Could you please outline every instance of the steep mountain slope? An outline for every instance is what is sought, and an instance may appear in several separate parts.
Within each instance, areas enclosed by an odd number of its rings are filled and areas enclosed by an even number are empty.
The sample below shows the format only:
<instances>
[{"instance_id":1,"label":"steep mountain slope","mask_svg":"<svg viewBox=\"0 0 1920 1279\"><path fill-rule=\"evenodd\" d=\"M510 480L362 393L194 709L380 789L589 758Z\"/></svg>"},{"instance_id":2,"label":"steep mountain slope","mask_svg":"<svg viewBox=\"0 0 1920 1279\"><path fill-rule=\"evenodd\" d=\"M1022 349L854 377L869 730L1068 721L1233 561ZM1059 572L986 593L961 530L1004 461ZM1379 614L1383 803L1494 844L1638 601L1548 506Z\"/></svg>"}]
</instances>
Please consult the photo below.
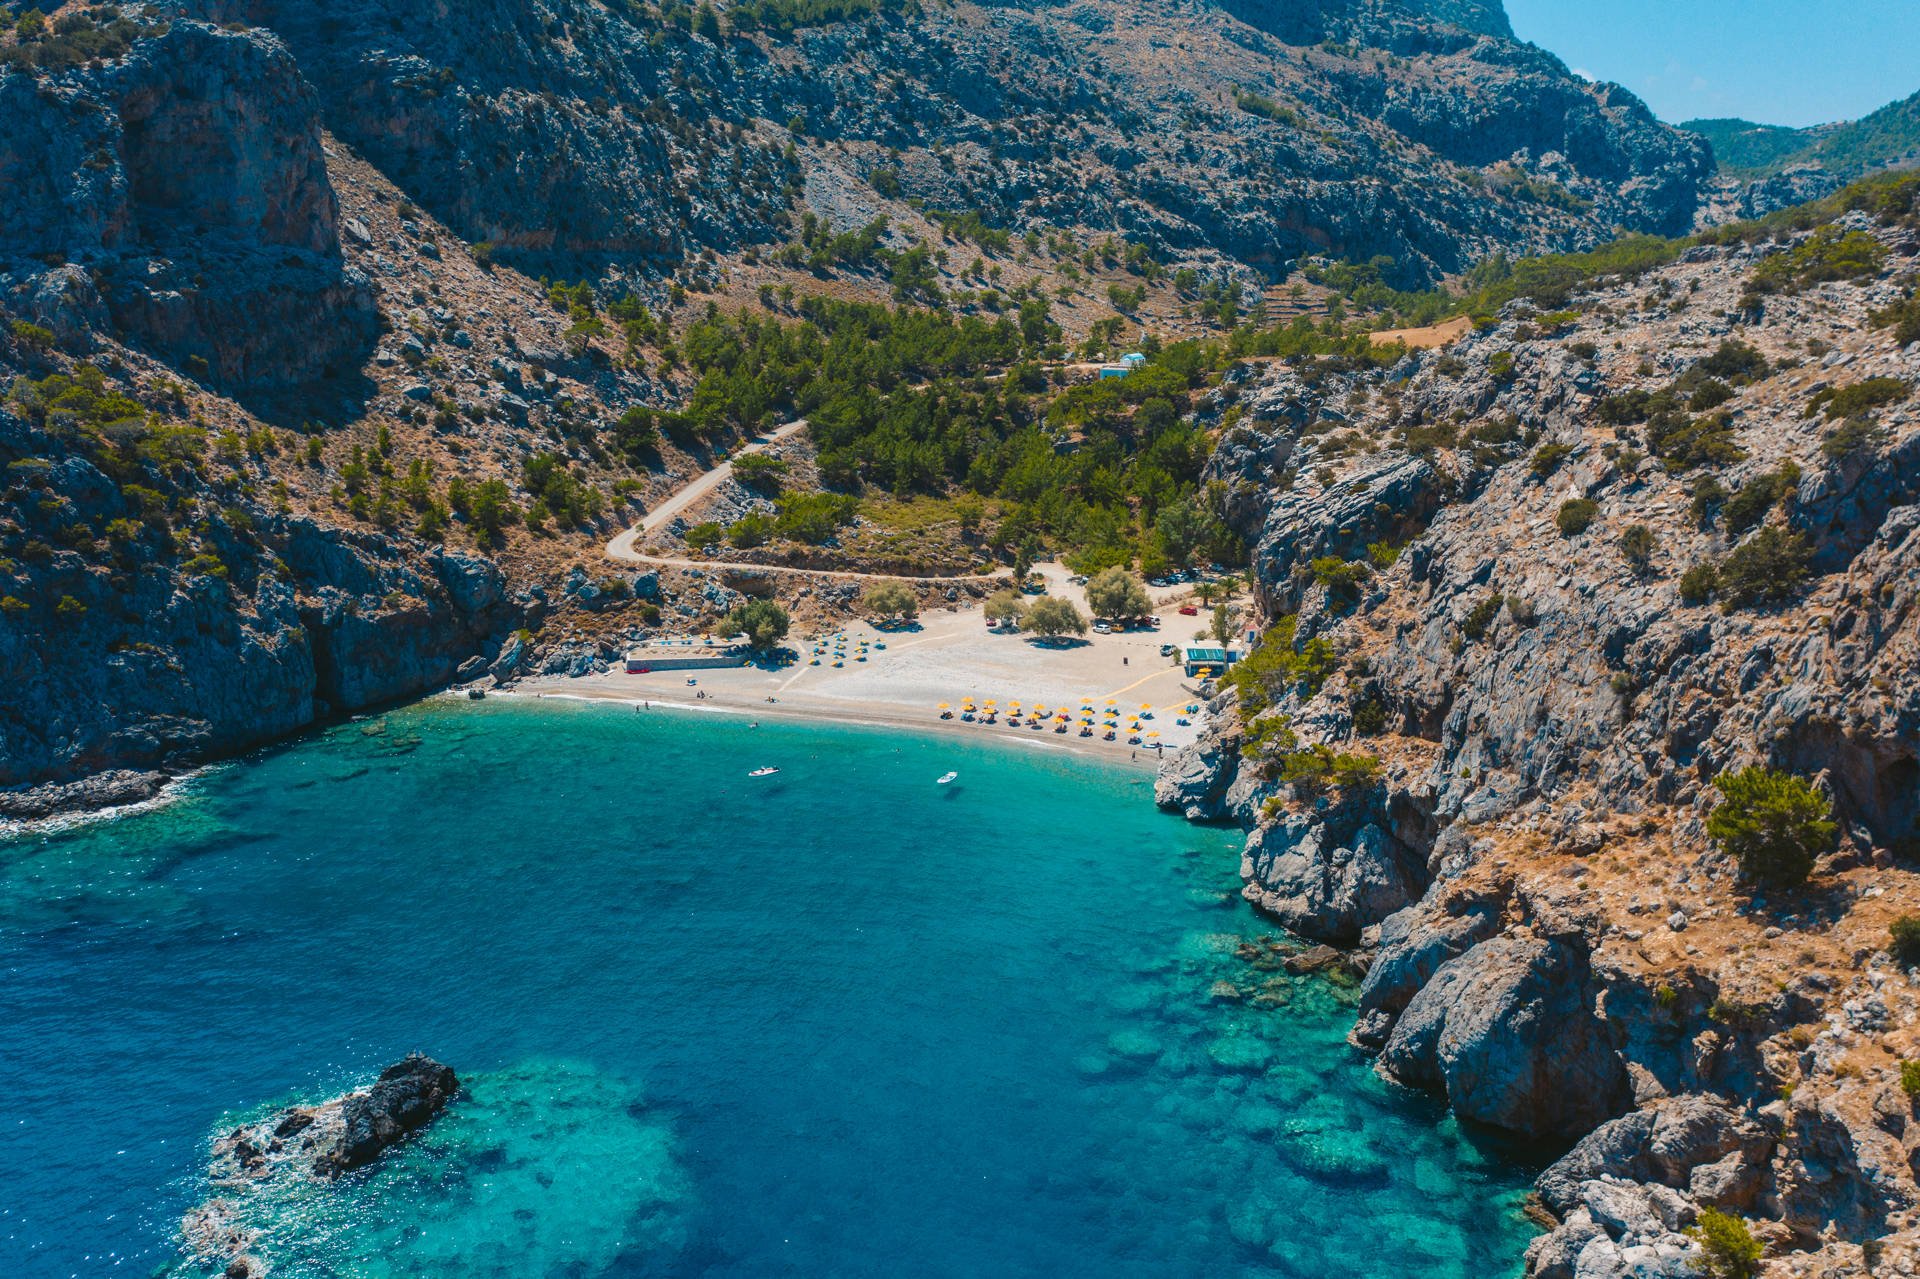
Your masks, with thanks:
<instances>
[{"instance_id":1,"label":"steep mountain slope","mask_svg":"<svg viewBox=\"0 0 1920 1279\"><path fill-rule=\"evenodd\" d=\"M1322 361L1273 366L1230 392L1237 414L1212 463L1250 540L1269 639L1222 702L1241 722L1163 770L1163 804L1247 824L1246 895L1299 933L1362 949L1371 960L1354 1037L1393 1079L1443 1092L1462 1115L1534 1136L1567 1139L1604 1125L1540 1182L1563 1226L1535 1249L1535 1275L1690 1275L1699 1251L1680 1231L1708 1207L1747 1215L1782 1253L1777 1274L1866 1274L1868 1255L1911 1256L1919 1136L1904 1063L1920 1054L1911 952L1890 946L1889 923L1920 908L1920 706L1911 674L1920 655L1920 416L1920 319L1907 322L1920 263L1919 181L1874 187L1823 213L1686 249L1675 262L1541 290L1450 351L1414 355L1385 375ZM1733 855L1717 822L1749 765L1798 777L1835 816L1808 880L1769 877ZM1650 1136L1675 1121L1689 1136Z\"/></svg>"},{"instance_id":2,"label":"steep mountain slope","mask_svg":"<svg viewBox=\"0 0 1920 1279\"><path fill-rule=\"evenodd\" d=\"M842 20L790 29L783 6L735 6L722 19L669 4L483 0L452 23L418 0L359 0L321 7L270 0L201 0L180 11L270 28L285 40L320 93L329 126L463 237L549 258L569 274L609 263L670 265L690 255L785 239L802 175L863 186L882 168L889 197L984 213L990 223L1019 230L1036 223L1122 233L1171 256L1206 249L1276 272L1304 253L1394 257L1410 282L1461 269L1496 249L1561 247L1593 240L1615 225L1670 233L1688 225L1708 166L1704 147L1661 125L1624 90L1584 84L1549 55L1512 41L1498 4L1122 4L1096 0L1027 7L846 5Z\"/></svg>"}]
</instances>

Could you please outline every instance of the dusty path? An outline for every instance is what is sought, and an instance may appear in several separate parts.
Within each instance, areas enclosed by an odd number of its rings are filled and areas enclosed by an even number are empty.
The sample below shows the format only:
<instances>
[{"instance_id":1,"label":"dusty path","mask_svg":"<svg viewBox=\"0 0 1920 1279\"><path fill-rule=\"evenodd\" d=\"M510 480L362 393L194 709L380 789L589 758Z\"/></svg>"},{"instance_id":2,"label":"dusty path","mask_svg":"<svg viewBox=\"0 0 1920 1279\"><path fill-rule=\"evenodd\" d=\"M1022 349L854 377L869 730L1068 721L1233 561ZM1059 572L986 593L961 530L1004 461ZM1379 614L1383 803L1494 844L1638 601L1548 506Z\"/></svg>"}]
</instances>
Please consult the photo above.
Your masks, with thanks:
<instances>
[{"instance_id":1,"label":"dusty path","mask_svg":"<svg viewBox=\"0 0 1920 1279\"><path fill-rule=\"evenodd\" d=\"M628 533L636 538L655 532L730 477L733 472L733 460L729 459L694 479L652 510L644 514L641 524ZM734 457L761 452L772 445L805 429L808 424L804 418L780 425L766 436L758 437L738 450ZM611 545L608 554L615 554Z\"/></svg>"},{"instance_id":2,"label":"dusty path","mask_svg":"<svg viewBox=\"0 0 1920 1279\"><path fill-rule=\"evenodd\" d=\"M605 554L616 561L645 565L710 570L753 569L819 578L866 580L907 580L955 583L992 580L1000 574L984 577L965 575L905 578L901 575L753 564L740 562L650 555L639 551L639 543L709 494L733 474L732 458L689 482L643 516L641 523L619 534L606 545ZM741 447L733 458L760 451L807 428L805 418L785 424Z\"/></svg>"}]
</instances>

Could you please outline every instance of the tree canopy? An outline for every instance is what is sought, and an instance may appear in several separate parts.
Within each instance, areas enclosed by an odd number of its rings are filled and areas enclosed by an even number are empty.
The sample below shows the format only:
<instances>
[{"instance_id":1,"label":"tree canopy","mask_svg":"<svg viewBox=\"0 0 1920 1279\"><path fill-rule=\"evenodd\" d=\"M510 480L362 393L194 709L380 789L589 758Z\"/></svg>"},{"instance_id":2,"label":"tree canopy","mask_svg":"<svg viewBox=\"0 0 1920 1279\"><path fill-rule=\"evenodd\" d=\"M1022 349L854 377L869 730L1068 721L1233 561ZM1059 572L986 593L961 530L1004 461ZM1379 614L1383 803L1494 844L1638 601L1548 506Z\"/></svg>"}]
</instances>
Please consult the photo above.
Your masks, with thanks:
<instances>
[{"instance_id":1,"label":"tree canopy","mask_svg":"<svg viewBox=\"0 0 1920 1279\"><path fill-rule=\"evenodd\" d=\"M1142 617L1150 611L1151 604L1143 582L1123 568L1113 567L1096 574L1087 582L1086 593L1089 605L1097 616L1112 618Z\"/></svg>"},{"instance_id":2,"label":"tree canopy","mask_svg":"<svg viewBox=\"0 0 1920 1279\"><path fill-rule=\"evenodd\" d=\"M746 635L750 646L756 651L764 652L773 648L787 635L789 628L789 617L785 609L773 600L747 600L726 615L722 626L729 632Z\"/></svg>"},{"instance_id":3,"label":"tree canopy","mask_svg":"<svg viewBox=\"0 0 1920 1279\"><path fill-rule=\"evenodd\" d=\"M1053 638L1068 634L1084 635L1088 628L1087 618L1069 601L1055 597L1040 597L1028 607L1025 622L1026 628L1043 637Z\"/></svg>"},{"instance_id":4,"label":"tree canopy","mask_svg":"<svg viewBox=\"0 0 1920 1279\"><path fill-rule=\"evenodd\" d=\"M917 616L919 605L918 597L911 587L900 581L879 582L866 591L862 598L862 606L871 615L889 619L912 618Z\"/></svg>"}]
</instances>

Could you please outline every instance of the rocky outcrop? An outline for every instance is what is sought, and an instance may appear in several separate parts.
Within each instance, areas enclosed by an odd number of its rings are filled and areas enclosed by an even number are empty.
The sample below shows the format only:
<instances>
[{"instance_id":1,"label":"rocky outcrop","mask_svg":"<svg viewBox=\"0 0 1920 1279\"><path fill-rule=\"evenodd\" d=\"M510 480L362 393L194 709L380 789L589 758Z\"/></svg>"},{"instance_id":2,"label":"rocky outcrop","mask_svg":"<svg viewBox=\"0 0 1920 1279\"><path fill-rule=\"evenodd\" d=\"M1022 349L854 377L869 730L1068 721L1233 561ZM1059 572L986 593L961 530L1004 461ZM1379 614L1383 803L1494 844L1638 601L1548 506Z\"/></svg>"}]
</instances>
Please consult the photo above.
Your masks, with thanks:
<instances>
[{"instance_id":1,"label":"rocky outcrop","mask_svg":"<svg viewBox=\"0 0 1920 1279\"><path fill-rule=\"evenodd\" d=\"M1246 897L1293 931L1305 937L1350 945L1358 941L1361 931L1417 900L1427 887L1424 859L1391 833L1382 813L1364 809L1330 821L1325 813L1293 814L1256 828L1248 838L1242 866Z\"/></svg>"},{"instance_id":2,"label":"rocky outcrop","mask_svg":"<svg viewBox=\"0 0 1920 1279\"><path fill-rule=\"evenodd\" d=\"M1236 746L1229 738L1217 717L1210 717L1194 742L1169 756L1157 773L1155 784L1155 801L1161 808L1180 813L1191 821L1217 821L1228 817L1226 796L1233 777Z\"/></svg>"},{"instance_id":3,"label":"rocky outcrop","mask_svg":"<svg viewBox=\"0 0 1920 1279\"><path fill-rule=\"evenodd\" d=\"M1411 999L1380 1054L1381 1069L1404 1083L1442 1090L1455 1111L1464 1117L1542 1139L1578 1136L1619 1111L1627 1099L1626 1073L1595 1010L1587 959L1575 940L1512 936L1485 941L1439 967L1432 980Z\"/></svg>"},{"instance_id":4,"label":"rocky outcrop","mask_svg":"<svg viewBox=\"0 0 1920 1279\"><path fill-rule=\"evenodd\" d=\"M1544 1201L1558 1213L1569 1214L1581 1205L1584 1185L1610 1175L1641 1183L1655 1183L1687 1193L1695 1202L1735 1210L1751 1209L1768 1175L1777 1131L1714 1098L1694 1095L1670 1099L1609 1121L1597 1127L1539 1176L1536 1186Z\"/></svg>"},{"instance_id":5,"label":"rocky outcrop","mask_svg":"<svg viewBox=\"0 0 1920 1279\"><path fill-rule=\"evenodd\" d=\"M297 1181L327 1182L374 1162L382 1153L434 1121L456 1097L461 1086L453 1069L421 1054L411 1054L383 1070L374 1083L311 1106L291 1106L214 1139L208 1179L217 1194L185 1215L182 1223L183 1245L189 1257L239 1279L265 1274L268 1268L254 1253L259 1237L239 1205L244 1198L269 1192L276 1184Z\"/></svg>"},{"instance_id":6,"label":"rocky outcrop","mask_svg":"<svg viewBox=\"0 0 1920 1279\"><path fill-rule=\"evenodd\" d=\"M1454 896L1432 905L1426 899L1390 914L1374 931L1374 950L1360 993L1359 1015L1351 1038L1360 1047L1377 1050L1384 1045L1396 1018L1445 963L1492 936L1500 926L1498 903L1474 896Z\"/></svg>"},{"instance_id":7,"label":"rocky outcrop","mask_svg":"<svg viewBox=\"0 0 1920 1279\"><path fill-rule=\"evenodd\" d=\"M1582 1183L1563 1223L1528 1246L1525 1274L1532 1279L1693 1279L1701 1274L1702 1253L1697 1243L1683 1233L1697 1218L1695 1207L1679 1194L1661 1185L1647 1186L1608 1176Z\"/></svg>"}]
</instances>

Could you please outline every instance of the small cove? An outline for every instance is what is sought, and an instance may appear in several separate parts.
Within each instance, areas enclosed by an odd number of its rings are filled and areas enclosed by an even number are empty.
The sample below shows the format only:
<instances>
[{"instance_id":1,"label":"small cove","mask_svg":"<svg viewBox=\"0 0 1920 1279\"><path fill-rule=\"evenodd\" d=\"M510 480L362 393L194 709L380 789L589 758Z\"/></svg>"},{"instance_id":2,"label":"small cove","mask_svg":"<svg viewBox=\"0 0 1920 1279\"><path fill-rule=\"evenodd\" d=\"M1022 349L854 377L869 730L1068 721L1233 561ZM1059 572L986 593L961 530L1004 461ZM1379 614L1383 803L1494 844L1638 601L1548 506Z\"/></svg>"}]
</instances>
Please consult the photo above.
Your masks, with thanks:
<instances>
[{"instance_id":1,"label":"small cove","mask_svg":"<svg viewBox=\"0 0 1920 1279\"><path fill-rule=\"evenodd\" d=\"M1148 776L1095 761L909 733L568 704L435 701L336 729L205 774L180 802L120 819L0 843L0 1088L13 1114L0 1132L0 1264L20 1275L148 1274L174 1260L178 1216L204 1196L207 1137L236 1115L340 1092L412 1049L453 1064L473 1093L445 1122L336 1194L251 1206L276 1276L1261 1275L1468 1279L1519 1272L1525 1167L1465 1134L1431 1102L1382 1084L1343 1039L1352 1015L1339 988L1278 969L1268 926L1237 898L1237 833L1192 827L1152 809Z\"/></svg>"}]
</instances>

